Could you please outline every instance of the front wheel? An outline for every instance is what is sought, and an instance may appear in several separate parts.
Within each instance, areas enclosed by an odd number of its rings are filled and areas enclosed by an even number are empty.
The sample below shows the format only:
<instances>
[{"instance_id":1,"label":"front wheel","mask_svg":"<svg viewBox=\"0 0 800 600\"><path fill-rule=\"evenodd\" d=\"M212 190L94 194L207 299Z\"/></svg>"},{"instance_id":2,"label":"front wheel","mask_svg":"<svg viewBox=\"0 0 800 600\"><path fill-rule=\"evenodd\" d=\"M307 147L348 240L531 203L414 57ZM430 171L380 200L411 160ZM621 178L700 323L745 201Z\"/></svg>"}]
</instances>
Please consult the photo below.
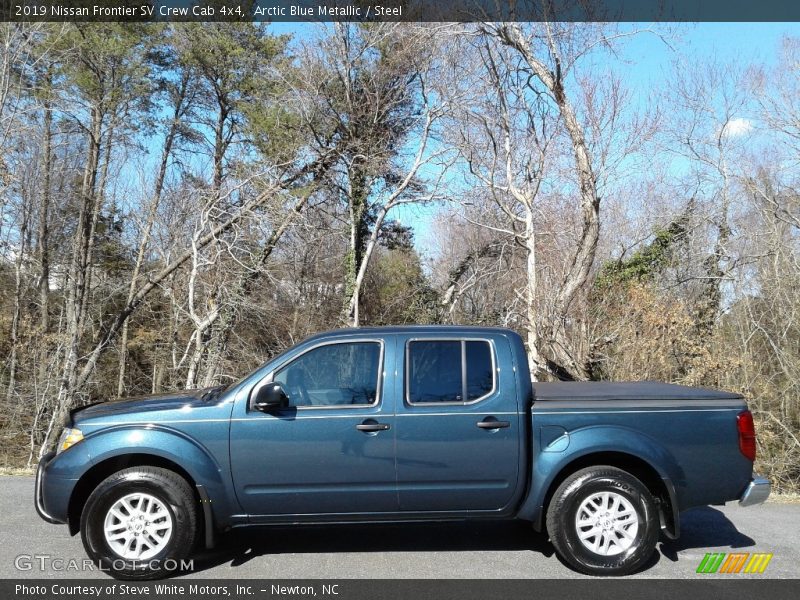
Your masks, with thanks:
<instances>
[{"instance_id":1,"label":"front wheel","mask_svg":"<svg viewBox=\"0 0 800 600\"><path fill-rule=\"evenodd\" d=\"M115 577L121 579L152 579L162 577L180 568L194 546L197 535L196 502L191 488L187 481L172 471L155 467L134 467L119 471L102 481L88 498L81 516L81 536L86 551L95 563Z\"/></svg>"},{"instance_id":2,"label":"front wheel","mask_svg":"<svg viewBox=\"0 0 800 600\"><path fill-rule=\"evenodd\" d=\"M547 511L547 528L552 542L559 555L576 570L592 575L625 575L640 569L653 554L659 533L659 522L653 496L644 484L628 472L609 466L597 466L581 470L568 477L556 490Z\"/></svg>"}]
</instances>

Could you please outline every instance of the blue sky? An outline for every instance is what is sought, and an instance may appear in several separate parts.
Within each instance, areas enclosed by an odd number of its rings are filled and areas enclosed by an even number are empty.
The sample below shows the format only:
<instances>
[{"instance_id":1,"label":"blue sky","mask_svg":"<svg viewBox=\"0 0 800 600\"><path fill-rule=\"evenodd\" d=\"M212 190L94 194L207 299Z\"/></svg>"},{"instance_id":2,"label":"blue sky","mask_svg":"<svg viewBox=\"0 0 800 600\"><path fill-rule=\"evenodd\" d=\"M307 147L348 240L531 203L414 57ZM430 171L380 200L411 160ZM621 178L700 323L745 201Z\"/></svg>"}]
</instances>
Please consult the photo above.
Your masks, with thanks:
<instances>
[{"instance_id":1,"label":"blue sky","mask_svg":"<svg viewBox=\"0 0 800 600\"><path fill-rule=\"evenodd\" d=\"M624 47L623 60L629 61L630 84L634 86L645 86L658 83L667 73L672 60L678 55L705 57L714 57L722 62L731 61L747 64L759 62L769 64L775 61L780 40L785 36L800 36L800 23L700 23L695 24L675 26L673 39L669 39L670 48L656 36L648 33L631 37ZM631 27L642 27L640 23Z\"/></svg>"},{"instance_id":2,"label":"blue sky","mask_svg":"<svg viewBox=\"0 0 800 600\"><path fill-rule=\"evenodd\" d=\"M715 58L722 62L733 61L745 66L753 63L770 64L776 60L780 41L785 36L800 37L800 23L700 23L684 25L658 25L654 28L667 34L668 44L652 33L642 33L626 39L617 57L599 59L609 61L615 70L624 69L626 82L641 98L645 98L650 90L661 88L665 79L670 75L672 63L677 57L702 59ZM400 206L389 216L413 227L419 251L430 257L435 248L430 225L436 218L441 207ZM305 23L276 23L269 26L272 32L278 34L291 34L296 42L313 35L317 25ZM648 28L647 24L623 25L623 30L638 30Z\"/></svg>"},{"instance_id":3,"label":"blue sky","mask_svg":"<svg viewBox=\"0 0 800 600\"><path fill-rule=\"evenodd\" d=\"M786 36L800 37L800 23L700 23L696 24L665 26L670 29L666 43L653 33L643 33L629 38L621 47L621 52L616 59L612 59L615 69L626 69L625 82L644 99L651 89L661 87L671 71L673 62L677 57L703 59L714 58L721 62L734 62L743 66L756 63L770 65L775 63L781 39ZM418 247L421 252L430 256L436 246L430 226L441 207L400 207L393 216L414 228ZM646 24L625 25L625 29L635 30L646 28Z\"/></svg>"}]
</instances>

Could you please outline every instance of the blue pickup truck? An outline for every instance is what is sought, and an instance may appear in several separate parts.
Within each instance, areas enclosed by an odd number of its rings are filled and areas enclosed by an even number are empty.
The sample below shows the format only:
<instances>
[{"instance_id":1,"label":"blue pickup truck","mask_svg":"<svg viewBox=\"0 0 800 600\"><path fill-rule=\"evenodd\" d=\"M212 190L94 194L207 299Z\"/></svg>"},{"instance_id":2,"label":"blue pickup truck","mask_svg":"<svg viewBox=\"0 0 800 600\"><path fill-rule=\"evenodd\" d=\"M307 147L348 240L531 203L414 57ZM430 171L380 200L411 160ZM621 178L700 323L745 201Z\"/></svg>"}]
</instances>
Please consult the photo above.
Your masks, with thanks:
<instances>
[{"instance_id":1,"label":"blue pickup truck","mask_svg":"<svg viewBox=\"0 0 800 600\"><path fill-rule=\"evenodd\" d=\"M80 531L87 554L119 579L158 578L200 544L212 548L219 533L242 527L310 523L431 521L475 519L521 519L548 535L559 555L576 570L589 574L624 575L640 569L652 555L659 536L678 537L681 510L735 500L746 506L763 502L770 493L769 481L752 475L756 446L752 417L739 394L658 383L531 383L523 340L509 329L429 326L339 330L308 338L229 386L91 405L72 412L54 451L44 456L37 469L35 499L37 511L47 522L67 523L72 534Z\"/></svg>"}]
</instances>

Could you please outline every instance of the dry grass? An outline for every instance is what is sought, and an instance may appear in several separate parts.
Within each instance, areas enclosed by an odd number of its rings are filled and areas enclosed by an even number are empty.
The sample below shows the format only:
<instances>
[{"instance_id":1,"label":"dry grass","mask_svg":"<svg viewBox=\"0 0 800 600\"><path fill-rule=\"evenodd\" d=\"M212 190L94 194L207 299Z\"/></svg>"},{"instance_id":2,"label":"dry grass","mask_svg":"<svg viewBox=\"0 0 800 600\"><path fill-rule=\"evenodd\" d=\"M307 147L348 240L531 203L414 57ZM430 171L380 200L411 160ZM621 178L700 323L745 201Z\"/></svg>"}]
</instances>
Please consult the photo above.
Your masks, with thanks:
<instances>
[{"instance_id":1,"label":"dry grass","mask_svg":"<svg viewBox=\"0 0 800 600\"><path fill-rule=\"evenodd\" d=\"M790 504L800 504L800 493L791 493L788 492L784 493L772 493L767 501L771 503Z\"/></svg>"},{"instance_id":2,"label":"dry grass","mask_svg":"<svg viewBox=\"0 0 800 600\"><path fill-rule=\"evenodd\" d=\"M33 468L17 467L0 467L0 476L15 476L34 475L35 471Z\"/></svg>"}]
</instances>

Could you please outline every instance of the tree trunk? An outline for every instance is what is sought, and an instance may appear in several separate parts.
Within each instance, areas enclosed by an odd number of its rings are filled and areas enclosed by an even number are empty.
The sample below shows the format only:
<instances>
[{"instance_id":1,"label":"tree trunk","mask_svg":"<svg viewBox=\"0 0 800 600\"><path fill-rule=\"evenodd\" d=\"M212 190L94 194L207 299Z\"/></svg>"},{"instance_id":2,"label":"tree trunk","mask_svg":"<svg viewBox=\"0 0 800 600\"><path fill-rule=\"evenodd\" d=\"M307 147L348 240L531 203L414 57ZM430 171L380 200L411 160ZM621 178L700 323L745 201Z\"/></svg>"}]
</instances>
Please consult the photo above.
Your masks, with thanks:
<instances>
[{"instance_id":1,"label":"tree trunk","mask_svg":"<svg viewBox=\"0 0 800 600\"><path fill-rule=\"evenodd\" d=\"M194 389L196 386L197 373L205 350L205 346L203 336L206 330L201 330L196 327L194 334L194 349L189 363L189 367L187 372L187 376L184 387L187 389Z\"/></svg>"},{"instance_id":2,"label":"tree trunk","mask_svg":"<svg viewBox=\"0 0 800 600\"><path fill-rule=\"evenodd\" d=\"M343 308L343 320L349 327L359 327L360 286L357 282L357 278L363 259L365 239L368 234L368 227L365 221L367 211L368 193L366 177L362 169L355 165L349 169L350 187L349 191L350 233L350 247L346 256L345 273L345 300Z\"/></svg>"},{"instance_id":3,"label":"tree trunk","mask_svg":"<svg viewBox=\"0 0 800 600\"><path fill-rule=\"evenodd\" d=\"M543 366L539 350L538 323L538 317L536 303L537 281L536 238L534 227L534 215L531 207L527 207L525 218L525 227L526 271L525 301L526 311L526 337L530 374L533 381L537 381Z\"/></svg>"},{"instance_id":4,"label":"tree trunk","mask_svg":"<svg viewBox=\"0 0 800 600\"><path fill-rule=\"evenodd\" d=\"M131 277L126 303L130 303L135 295L138 280L157 215L172 150L181 122L188 85L188 77L184 75L181 82L175 102L175 107L172 120L163 145L160 163L146 220L141 235L136 259ZM119 351L117 397L122 397L125 389L125 383L127 352L129 320L125 320L122 330Z\"/></svg>"},{"instance_id":5,"label":"tree trunk","mask_svg":"<svg viewBox=\"0 0 800 600\"><path fill-rule=\"evenodd\" d=\"M358 264L358 270L353 284L353 288L347 306L347 312L348 322L351 327L359 327L359 310L360 292L362 288L368 266L377 244L381 228L386 217L395 204L387 203L379 212L376 218L373 230L367 242L362 256Z\"/></svg>"},{"instance_id":6,"label":"tree trunk","mask_svg":"<svg viewBox=\"0 0 800 600\"><path fill-rule=\"evenodd\" d=\"M84 168L83 179L80 192L80 205L76 231L73 240L72 251L68 279L68 288L65 309L66 317L65 356L55 406L49 421L45 442L40 449L40 458L47 445L48 438L53 434L54 424L64 417L65 407L70 404L76 387L78 375L78 363L82 333L81 324L81 317L86 294L88 263L91 245L92 219L95 212L95 188L99 163L102 126L104 116L96 105L91 109L91 125L87 137L88 153Z\"/></svg>"},{"instance_id":7,"label":"tree trunk","mask_svg":"<svg viewBox=\"0 0 800 600\"><path fill-rule=\"evenodd\" d=\"M217 285L212 293L214 317L209 313L201 319L192 314L195 325L194 335L195 345L185 383L187 389L197 388L201 363L211 341L215 336L215 322L218 316L222 289ZM215 134L213 161L213 171L211 187L211 202L217 202L220 197L223 181L225 155L229 144L225 134L225 127L230 111L225 97L217 95L218 108L217 119L214 130ZM194 286L196 281L196 272L192 271L194 276L190 280L190 286ZM215 238L211 245L216 249L219 245L219 241ZM214 263L212 269L218 269L222 268L218 263ZM206 379L210 370L206 369ZM193 294L195 290L189 290Z\"/></svg>"},{"instance_id":8,"label":"tree trunk","mask_svg":"<svg viewBox=\"0 0 800 600\"><path fill-rule=\"evenodd\" d=\"M43 151L42 169L43 175L41 202L39 207L38 220L37 252L39 260L40 274L39 285L40 307L40 328L42 335L46 336L49 330L49 298L50 268L49 245L49 212L51 193L52 149L52 110L49 100L45 100L44 104L43 135L42 147ZM50 81L48 77L47 84L49 90Z\"/></svg>"},{"instance_id":9,"label":"tree trunk","mask_svg":"<svg viewBox=\"0 0 800 600\"><path fill-rule=\"evenodd\" d=\"M86 252L85 267L84 300L81 305L79 324L80 332L84 331L88 309L92 292L92 281L94 274L93 264L94 260L95 242L97 227L102 209L105 202L105 190L108 179L108 173L113 149L113 145L116 122L112 122L107 129L105 144L105 149L102 166L99 170L99 180L94 187L94 201L92 210L91 223L88 235L89 242Z\"/></svg>"},{"instance_id":10,"label":"tree trunk","mask_svg":"<svg viewBox=\"0 0 800 600\"><path fill-rule=\"evenodd\" d=\"M16 374L18 363L19 333L23 298L23 267L26 249L26 240L28 236L29 216L28 200L26 198L19 231L20 241L14 263L15 284L14 289L14 302L10 335L10 350L8 362L8 385L6 393L6 401L10 407L16 384Z\"/></svg>"},{"instance_id":11,"label":"tree trunk","mask_svg":"<svg viewBox=\"0 0 800 600\"><path fill-rule=\"evenodd\" d=\"M507 24L496 29L496 34L502 43L516 50L528 66L535 77L541 81L551 94L557 106L572 145L579 190L582 224L575 251L554 302L554 322L552 326L552 337L555 347L568 348L569 344L563 328L569 309L577 294L585 285L594 262L599 236L600 221L599 217L600 199L597 194L596 180L589 151L582 127L578 120L574 109L565 92L561 72L560 59L552 39L548 39L551 54L556 66L554 73L535 56L531 47L517 24ZM571 356L565 354L559 362L572 371L571 376L584 380L586 373Z\"/></svg>"}]
</instances>

